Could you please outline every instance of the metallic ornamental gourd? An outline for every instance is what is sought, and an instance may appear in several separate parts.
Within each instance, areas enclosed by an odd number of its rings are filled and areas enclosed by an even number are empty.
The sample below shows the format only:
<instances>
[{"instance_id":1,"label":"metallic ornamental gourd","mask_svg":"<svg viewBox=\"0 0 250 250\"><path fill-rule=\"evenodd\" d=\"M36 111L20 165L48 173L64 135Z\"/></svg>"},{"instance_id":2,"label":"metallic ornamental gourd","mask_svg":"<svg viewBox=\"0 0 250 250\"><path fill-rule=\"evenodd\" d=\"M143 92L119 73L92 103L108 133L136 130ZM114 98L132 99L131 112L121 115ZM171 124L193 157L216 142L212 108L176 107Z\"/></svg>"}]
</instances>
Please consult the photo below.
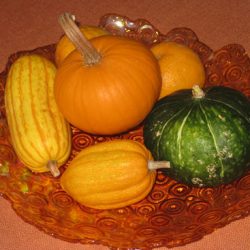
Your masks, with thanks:
<instances>
[{"instance_id":1,"label":"metallic ornamental gourd","mask_svg":"<svg viewBox=\"0 0 250 250\"><path fill-rule=\"evenodd\" d=\"M124 139L105 142L90 146L82 150L72 161L62 175L60 181L62 187L70 196L81 204L96 209L110 209L123 207L138 202L148 195L154 185L156 174L156 169L160 167L169 168L168 162L154 162L151 153L141 144L135 141Z\"/></svg>"},{"instance_id":2,"label":"metallic ornamental gourd","mask_svg":"<svg viewBox=\"0 0 250 250\"><path fill-rule=\"evenodd\" d=\"M182 90L175 93L160 100L146 119L143 133L146 147L152 152L153 157L157 160L169 160L172 168L162 171L172 178L187 185L200 187L213 186L229 183L241 177L250 167L250 102L241 92L227 87L214 87L208 88L203 91L198 86L194 86L192 90Z\"/></svg>"},{"instance_id":3,"label":"metallic ornamental gourd","mask_svg":"<svg viewBox=\"0 0 250 250\"><path fill-rule=\"evenodd\" d=\"M59 111L54 96L54 82L56 71L54 64L42 56L36 55L25 55L17 59L12 65L9 71L5 88L5 104L7 120L10 132L11 141L15 151L21 162L30 169L35 172L45 172L50 171L55 177L60 174L58 168L65 163L69 156L71 148L71 134L69 125Z\"/></svg>"}]
</instances>

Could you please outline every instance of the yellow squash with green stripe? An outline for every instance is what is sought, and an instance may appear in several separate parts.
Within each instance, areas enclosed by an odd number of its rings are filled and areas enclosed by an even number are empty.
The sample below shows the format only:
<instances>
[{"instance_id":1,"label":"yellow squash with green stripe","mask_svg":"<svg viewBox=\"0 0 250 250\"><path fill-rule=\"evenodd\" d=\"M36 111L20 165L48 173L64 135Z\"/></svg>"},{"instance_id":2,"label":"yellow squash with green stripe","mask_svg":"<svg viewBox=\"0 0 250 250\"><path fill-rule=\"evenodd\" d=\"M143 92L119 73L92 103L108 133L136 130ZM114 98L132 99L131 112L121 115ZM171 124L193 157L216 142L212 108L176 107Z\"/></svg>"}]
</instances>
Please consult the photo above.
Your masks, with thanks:
<instances>
[{"instance_id":1,"label":"yellow squash with green stripe","mask_svg":"<svg viewBox=\"0 0 250 250\"><path fill-rule=\"evenodd\" d=\"M15 151L21 162L30 169L35 172L46 172L50 170L54 176L60 175L58 168L66 162L69 156L71 149L71 134L69 125L59 111L54 98L54 80L56 72L56 68L54 64L47 59L39 55L23 55L13 63L9 71L5 88L5 102L6 114L12 143Z\"/></svg>"}]
</instances>

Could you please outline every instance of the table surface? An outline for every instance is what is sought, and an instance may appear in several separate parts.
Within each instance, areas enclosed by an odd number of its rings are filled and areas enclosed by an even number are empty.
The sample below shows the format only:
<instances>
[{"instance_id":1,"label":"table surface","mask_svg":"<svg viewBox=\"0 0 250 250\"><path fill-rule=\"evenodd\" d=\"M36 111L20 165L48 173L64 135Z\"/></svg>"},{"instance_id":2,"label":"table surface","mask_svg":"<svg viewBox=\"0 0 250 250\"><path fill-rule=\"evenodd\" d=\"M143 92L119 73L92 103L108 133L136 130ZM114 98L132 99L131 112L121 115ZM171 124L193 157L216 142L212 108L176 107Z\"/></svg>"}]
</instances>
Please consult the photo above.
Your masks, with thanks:
<instances>
[{"instance_id":1,"label":"table surface","mask_svg":"<svg viewBox=\"0 0 250 250\"><path fill-rule=\"evenodd\" d=\"M108 13L115 13L128 16L132 19L145 18L157 27L162 33L166 33L170 30L177 27L187 27L195 31L200 40L214 50L220 49L222 46L233 43L240 43L250 54L250 24L249 20L250 6L250 0L244 0L240 1L228 0L213 1L207 0L202 1L192 0L187 1L181 0L177 1L163 0L142 0L138 1L132 0L91 0L73 0L69 1L63 0L39 0L0 0L0 71L4 70L9 55L21 50L30 50L34 48L57 42L62 33L62 31L57 22L57 18L61 13L68 11L75 15L82 24L88 24L97 25L101 16ZM104 250L108 247L96 245L82 245L65 242L45 234L33 226L26 223L15 214L7 200L0 198L1 215L0 220L0 245L2 250L46 250L69 250L78 250L82 249L89 250ZM210 250L234 250L250 250L249 234L250 230L250 217L237 221L233 222L225 227L217 230L211 234L206 236L202 240L174 249L187 250L197 249ZM168 248L161 247L157 250L163 250Z\"/></svg>"}]
</instances>

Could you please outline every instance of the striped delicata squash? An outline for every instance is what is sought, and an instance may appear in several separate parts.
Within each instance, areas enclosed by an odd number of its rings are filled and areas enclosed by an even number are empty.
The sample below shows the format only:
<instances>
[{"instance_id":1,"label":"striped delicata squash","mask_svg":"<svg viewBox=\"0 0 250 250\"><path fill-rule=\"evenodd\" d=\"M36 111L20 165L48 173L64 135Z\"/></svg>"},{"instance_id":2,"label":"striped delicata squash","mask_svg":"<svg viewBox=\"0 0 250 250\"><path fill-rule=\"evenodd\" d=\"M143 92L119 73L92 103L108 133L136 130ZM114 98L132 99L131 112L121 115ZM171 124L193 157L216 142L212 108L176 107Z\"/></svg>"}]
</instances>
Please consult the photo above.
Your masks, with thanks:
<instances>
[{"instance_id":1,"label":"striped delicata squash","mask_svg":"<svg viewBox=\"0 0 250 250\"><path fill-rule=\"evenodd\" d=\"M45 172L50 171L55 177L60 174L58 168L65 163L69 156L71 148L71 136L70 127L58 109L54 97L54 80L56 72L56 68L54 64L47 59L39 55L32 54L19 57L12 65L9 71L5 88L5 104L7 120L10 132L11 141L15 151L21 162L27 167L34 172Z\"/></svg>"}]
</instances>

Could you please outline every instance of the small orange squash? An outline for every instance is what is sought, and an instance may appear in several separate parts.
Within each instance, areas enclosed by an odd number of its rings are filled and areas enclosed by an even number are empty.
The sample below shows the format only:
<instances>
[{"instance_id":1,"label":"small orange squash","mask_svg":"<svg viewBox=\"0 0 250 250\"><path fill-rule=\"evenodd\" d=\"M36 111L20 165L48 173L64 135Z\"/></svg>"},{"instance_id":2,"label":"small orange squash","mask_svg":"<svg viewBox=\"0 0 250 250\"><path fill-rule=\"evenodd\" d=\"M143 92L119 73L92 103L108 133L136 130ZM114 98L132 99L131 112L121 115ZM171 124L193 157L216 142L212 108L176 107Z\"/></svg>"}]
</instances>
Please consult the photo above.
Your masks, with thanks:
<instances>
[{"instance_id":1,"label":"small orange squash","mask_svg":"<svg viewBox=\"0 0 250 250\"><path fill-rule=\"evenodd\" d=\"M155 168L162 167L169 167L168 162L154 162L150 153L145 146L135 141L124 139L105 142L94 145L82 150L72 161L62 175L60 181L62 187L70 196L81 204L90 207L98 209L110 209L123 207L138 202L148 195L154 185L156 174Z\"/></svg>"},{"instance_id":2,"label":"small orange squash","mask_svg":"<svg viewBox=\"0 0 250 250\"><path fill-rule=\"evenodd\" d=\"M78 128L92 134L104 134L108 135L121 133L131 129L141 123L152 108L159 96L161 88L161 82L160 69L157 61L150 49L141 43L137 41L123 37L113 36L102 36L89 40L85 39L73 21L68 13L61 16L61 23L65 31L75 43L78 50L73 51L63 62L57 72L55 83L55 95L58 106L66 120Z\"/></svg>"},{"instance_id":3,"label":"small orange squash","mask_svg":"<svg viewBox=\"0 0 250 250\"><path fill-rule=\"evenodd\" d=\"M160 95L159 99L171 94L176 91L183 89L191 89L194 85L198 85L201 87L203 87L205 83L205 69L199 56L197 53L187 46L176 42L163 41L151 47L151 50L155 56L158 60L160 66L162 81L162 86Z\"/></svg>"},{"instance_id":4,"label":"small orange squash","mask_svg":"<svg viewBox=\"0 0 250 250\"><path fill-rule=\"evenodd\" d=\"M75 49L77 49L75 47L65 34L59 41L56 46L55 57L55 61L57 66L60 66L64 59ZM109 34L107 31L100 27L86 25L80 27L80 31L84 34L87 39L92 39L92 38L100 36Z\"/></svg>"}]
</instances>

